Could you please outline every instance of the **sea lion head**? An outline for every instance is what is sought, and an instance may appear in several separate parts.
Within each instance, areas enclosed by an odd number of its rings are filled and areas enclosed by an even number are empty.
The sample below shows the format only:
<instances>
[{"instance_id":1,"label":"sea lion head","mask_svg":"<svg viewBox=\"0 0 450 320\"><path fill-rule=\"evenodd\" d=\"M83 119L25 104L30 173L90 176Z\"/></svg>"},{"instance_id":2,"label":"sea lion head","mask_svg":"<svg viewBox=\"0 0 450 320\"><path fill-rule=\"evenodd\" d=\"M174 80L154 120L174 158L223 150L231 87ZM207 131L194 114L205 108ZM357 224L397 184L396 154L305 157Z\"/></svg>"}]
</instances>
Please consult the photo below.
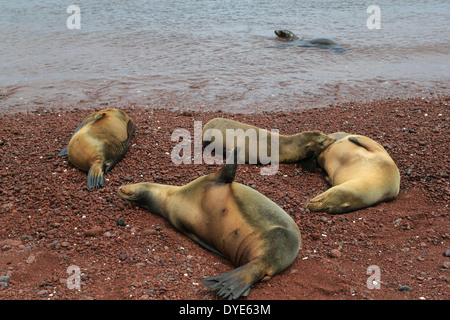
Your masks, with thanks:
<instances>
[{"instance_id":1,"label":"sea lion head","mask_svg":"<svg viewBox=\"0 0 450 320\"><path fill-rule=\"evenodd\" d=\"M173 190L177 188L176 186L164 185L156 183L146 182L124 185L118 188L118 195L123 199L127 200L136 205L146 209L155 214L164 216L164 212L166 200L169 198Z\"/></svg>"},{"instance_id":2,"label":"sea lion head","mask_svg":"<svg viewBox=\"0 0 450 320\"><path fill-rule=\"evenodd\" d=\"M119 187L118 192L119 197L120 197L142 207L147 208L149 207L150 197L149 198L150 193L149 191L151 188L152 183L143 182L145 183L130 184Z\"/></svg>"},{"instance_id":3,"label":"sea lion head","mask_svg":"<svg viewBox=\"0 0 450 320\"><path fill-rule=\"evenodd\" d=\"M351 211L361 207L363 202L357 194L352 190L341 185L339 185L329 189L325 192L321 194L310 200L307 207L310 211L317 212L326 212L332 214L337 214Z\"/></svg>"},{"instance_id":4,"label":"sea lion head","mask_svg":"<svg viewBox=\"0 0 450 320\"><path fill-rule=\"evenodd\" d=\"M324 150L330 145L336 141L334 138L324 134L318 131L306 131L298 134L301 138L299 139L300 143L304 148L308 156L315 156L319 154Z\"/></svg>"},{"instance_id":5,"label":"sea lion head","mask_svg":"<svg viewBox=\"0 0 450 320\"><path fill-rule=\"evenodd\" d=\"M278 37L287 41L292 41L298 39L298 37L292 32L288 30L275 30L274 32Z\"/></svg>"}]
</instances>

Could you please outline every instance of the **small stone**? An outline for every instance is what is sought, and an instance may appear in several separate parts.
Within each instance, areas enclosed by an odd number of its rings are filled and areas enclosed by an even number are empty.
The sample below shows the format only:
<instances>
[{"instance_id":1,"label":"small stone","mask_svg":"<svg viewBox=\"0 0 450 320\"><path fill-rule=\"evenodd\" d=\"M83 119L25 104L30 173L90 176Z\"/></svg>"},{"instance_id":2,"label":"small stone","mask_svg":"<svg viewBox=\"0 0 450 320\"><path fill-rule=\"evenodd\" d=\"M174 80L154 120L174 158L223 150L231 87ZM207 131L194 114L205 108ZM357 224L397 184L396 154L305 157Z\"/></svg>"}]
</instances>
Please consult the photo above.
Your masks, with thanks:
<instances>
[{"instance_id":1,"label":"small stone","mask_svg":"<svg viewBox=\"0 0 450 320\"><path fill-rule=\"evenodd\" d=\"M398 290L401 291L412 291L412 288L408 286L404 285L405 286L400 286Z\"/></svg>"},{"instance_id":2,"label":"small stone","mask_svg":"<svg viewBox=\"0 0 450 320\"><path fill-rule=\"evenodd\" d=\"M101 235L103 233L103 229L101 227L97 226L92 228L88 230L87 229L84 233L84 236L89 237L95 237Z\"/></svg>"},{"instance_id":3,"label":"small stone","mask_svg":"<svg viewBox=\"0 0 450 320\"><path fill-rule=\"evenodd\" d=\"M450 257L450 250L446 250L446 253L445 251L444 256L449 257Z\"/></svg>"},{"instance_id":4,"label":"small stone","mask_svg":"<svg viewBox=\"0 0 450 320\"><path fill-rule=\"evenodd\" d=\"M450 261L445 261L442 266L444 269L450 269Z\"/></svg>"},{"instance_id":5,"label":"small stone","mask_svg":"<svg viewBox=\"0 0 450 320\"><path fill-rule=\"evenodd\" d=\"M320 238L320 234L318 233L313 233L312 235L311 233L311 238L316 241L317 240L321 239Z\"/></svg>"},{"instance_id":6,"label":"small stone","mask_svg":"<svg viewBox=\"0 0 450 320\"><path fill-rule=\"evenodd\" d=\"M128 224L123 220L125 219L119 218L117 221L117 225L120 226L125 226Z\"/></svg>"},{"instance_id":7,"label":"small stone","mask_svg":"<svg viewBox=\"0 0 450 320\"><path fill-rule=\"evenodd\" d=\"M337 258L341 256L341 252L337 249L331 249L328 254L329 256L333 258Z\"/></svg>"},{"instance_id":8,"label":"small stone","mask_svg":"<svg viewBox=\"0 0 450 320\"><path fill-rule=\"evenodd\" d=\"M144 229L142 232L143 237L144 236L148 236L157 234L156 230L154 229L146 228L148 229Z\"/></svg>"},{"instance_id":9,"label":"small stone","mask_svg":"<svg viewBox=\"0 0 450 320\"><path fill-rule=\"evenodd\" d=\"M123 261L127 259L127 255L126 251L121 251L119 254L119 258L122 262Z\"/></svg>"},{"instance_id":10,"label":"small stone","mask_svg":"<svg viewBox=\"0 0 450 320\"><path fill-rule=\"evenodd\" d=\"M47 295L48 294L48 290L41 290L37 292L37 295L44 296L42 295Z\"/></svg>"},{"instance_id":11,"label":"small stone","mask_svg":"<svg viewBox=\"0 0 450 320\"><path fill-rule=\"evenodd\" d=\"M29 264L33 263L34 262L36 258L35 255L31 254L26 260L26 263Z\"/></svg>"},{"instance_id":12,"label":"small stone","mask_svg":"<svg viewBox=\"0 0 450 320\"><path fill-rule=\"evenodd\" d=\"M6 282L10 280L10 276L0 276L0 282Z\"/></svg>"},{"instance_id":13,"label":"small stone","mask_svg":"<svg viewBox=\"0 0 450 320\"><path fill-rule=\"evenodd\" d=\"M395 220L394 223L395 226L399 226L401 222L403 219L401 218L399 218Z\"/></svg>"}]
</instances>

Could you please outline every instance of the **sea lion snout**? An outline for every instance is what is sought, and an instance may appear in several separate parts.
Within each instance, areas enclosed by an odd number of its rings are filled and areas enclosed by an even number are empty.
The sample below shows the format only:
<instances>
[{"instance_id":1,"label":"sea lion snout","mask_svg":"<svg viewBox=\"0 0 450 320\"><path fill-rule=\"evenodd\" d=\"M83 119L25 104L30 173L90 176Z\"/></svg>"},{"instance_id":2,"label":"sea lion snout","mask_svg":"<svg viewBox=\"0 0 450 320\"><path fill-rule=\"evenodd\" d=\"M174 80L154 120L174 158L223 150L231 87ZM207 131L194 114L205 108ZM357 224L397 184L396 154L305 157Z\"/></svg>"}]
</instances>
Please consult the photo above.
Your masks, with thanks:
<instances>
[{"instance_id":1,"label":"sea lion snout","mask_svg":"<svg viewBox=\"0 0 450 320\"><path fill-rule=\"evenodd\" d=\"M120 195L123 199L124 196L128 198L135 196L135 192L133 187L131 186L133 185L125 185L118 188L119 197Z\"/></svg>"},{"instance_id":2,"label":"sea lion snout","mask_svg":"<svg viewBox=\"0 0 450 320\"><path fill-rule=\"evenodd\" d=\"M320 132L316 131L313 131L309 132L304 132L300 134L304 137L304 138L300 140L300 145L306 144L305 145L306 151L310 151L310 155L312 152L314 155L318 155L320 153L329 146L336 141L333 137L328 136Z\"/></svg>"}]
</instances>

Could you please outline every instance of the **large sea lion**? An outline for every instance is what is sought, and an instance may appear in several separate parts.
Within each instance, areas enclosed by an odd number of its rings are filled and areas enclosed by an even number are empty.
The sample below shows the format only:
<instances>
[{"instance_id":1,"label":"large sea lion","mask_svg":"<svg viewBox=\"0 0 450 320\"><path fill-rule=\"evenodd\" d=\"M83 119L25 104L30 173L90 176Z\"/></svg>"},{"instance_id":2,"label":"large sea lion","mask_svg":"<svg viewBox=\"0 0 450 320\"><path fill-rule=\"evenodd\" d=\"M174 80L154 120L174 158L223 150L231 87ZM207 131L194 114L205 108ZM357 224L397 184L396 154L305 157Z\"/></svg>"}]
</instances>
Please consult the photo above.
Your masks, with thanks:
<instances>
[{"instance_id":1,"label":"large sea lion","mask_svg":"<svg viewBox=\"0 0 450 320\"><path fill-rule=\"evenodd\" d=\"M400 184L400 175L397 167L393 160L382 146L373 140L365 136L348 134L343 132L337 132L329 136L337 140L318 156L318 164L326 171L328 180L332 184L331 188L315 197L308 203L307 208L311 211L324 211L330 213L342 213L364 208L378 203L396 198L399 192Z\"/></svg>"},{"instance_id":2,"label":"large sea lion","mask_svg":"<svg viewBox=\"0 0 450 320\"><path fill-rule=\"evenodd\" d=\"M254 189L234 181L237 168L237 153L235 149L229 156L234 158L233 164L225 163L218 171L198 178L183 186L174 186L151 183L140 183L121 186L118 191L119 196L168 219L175 228L200 245L214 252L229 258L237 268L227 273L204 279L204 285L209 286L223 298L236 299L248 293L254 283L260 280L267 280L289 266L297 256L301 243L301 238L299 229L291 217L276 204Z\"/></svg>"},{"instance_id":3,"label":"large sea lion","mask_svg":"<svg viewBox=\"0 0 450 320\"><path fill-rule=\"evenodd\" d=\"M259 157L262 155L273 158L272 151L278 150L278 163L297 163L302 160L317 155L336 140L318 131L306 131L291 135L282 135L247 124L232 120L223 118L215 118L206 123L203 129L203 145L207 146L211 141L214 142L217 134L222 137L221 149L226 150L230 150L237 146L241 148L239 159L239 163L268 164ZM232 143L227 141L227 136L235 139ZM262 151L262 147L267 150ZM261 142L265 145L260 146ZM275 142L275 148L272 146Z\"/></svg>"},{"instance_id":4,"label":"large sea lion","mask_svg":"<svg viewBox=\"0 0 450 320\"><path fill-rule=\"evenodd\" d=\"M104 187L104 174L113 168L116 163L119 162L128 149L130 140L134 130L134 126L133 122L126 113L119 109L111 108L93 113L86 117L74 132L67 147L60 152L58 156L68 155L70 162L75 166L82 170L88 172L87 185L87 189Z\"/></svg>"}]
</instances>

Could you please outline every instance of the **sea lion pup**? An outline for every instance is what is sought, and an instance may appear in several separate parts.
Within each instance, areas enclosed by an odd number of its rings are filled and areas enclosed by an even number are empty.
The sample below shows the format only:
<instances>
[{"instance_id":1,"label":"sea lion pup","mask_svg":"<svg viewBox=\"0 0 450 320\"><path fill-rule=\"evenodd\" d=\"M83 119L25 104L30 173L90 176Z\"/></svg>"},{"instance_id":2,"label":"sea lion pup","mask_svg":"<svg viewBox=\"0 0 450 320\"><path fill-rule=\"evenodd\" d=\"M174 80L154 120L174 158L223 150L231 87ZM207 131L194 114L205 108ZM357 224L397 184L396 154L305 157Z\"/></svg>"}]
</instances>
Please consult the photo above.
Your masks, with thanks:
<instances>
[{"instance_id":1,"label":"sea lion pup","mask_svg":"<svg viewBox=\"0 0 450 320\"><path fill-rule=\"evenodd\" d=\"M231 260L238 268L224 274L204 279L204 285L210 287L223 298L236 299L248 293L254 283L260 280L268 280L274 275L291 265L297 256L301 243L301 238L299 229L291 217L276 204L257 191L240 183L234 182L237 166L237 161L232 164L225 163L218 171L198 178L183 186L172 186L146 182L121 186L118 191L119 196L168 219L175 228L200 245ZM230 155L235 161L238 153L234 149Z\"/></svg>"},{"instance_id":2,"label":"sea lion pup","mask_svg":"<svg viewBox=\"0 0 450 320\"><path fill-rule=\"evenodd\" d=\"M272 149L278 150L278 163L297 163L300 161L317 155L336 140L318 131L306 131L291 135L282 135L247 124L232 120L223 118L214 118L205 124L203 128L203 144L206 148L210 143L216 147L215 152L222 150L230 150L239 145L241 149L238 159L239 163L267 164L267 156L273 160L276 155L272 153ZM216 138L221 138L222 142L215 142ZM233 142L227 141L227 137L235 140Z\"/></svg>"},{"instance_id":3,"label":"sea lion pup","mask_svg":"<svg viewBox=\"0 0 450 320\"><path fill-rule=\"evenodd\" d=\"M330 189L315 197L308 203L307 208L311 211L324 211L330 213L342 213L364 208L378 203L396 198L399 192L400 184L400 175L397 166L383 147L373 140L365 136L348 134L343 132L338 132L329 135L337 140L318 156L318 164L326 171L328 180L333 185Z\"/></svg>"},{"instance_id":4,"label":"sea lion pup","mask_svg":"<svg viewBox=\"0 0 450 320\"><path fill-rule=\"evenodd\" d=\"M104 174L115 166L121 159L127 151L131 137L134 131L134 125L132 121L126 113L118 109L110 108L93 113L86 117L74 132L67 147L62 150L57 156L62 156L67 154L71 163L80 169L88 172L87 185L87 189L104 187Z\"/></svg>"}]
</instances>

